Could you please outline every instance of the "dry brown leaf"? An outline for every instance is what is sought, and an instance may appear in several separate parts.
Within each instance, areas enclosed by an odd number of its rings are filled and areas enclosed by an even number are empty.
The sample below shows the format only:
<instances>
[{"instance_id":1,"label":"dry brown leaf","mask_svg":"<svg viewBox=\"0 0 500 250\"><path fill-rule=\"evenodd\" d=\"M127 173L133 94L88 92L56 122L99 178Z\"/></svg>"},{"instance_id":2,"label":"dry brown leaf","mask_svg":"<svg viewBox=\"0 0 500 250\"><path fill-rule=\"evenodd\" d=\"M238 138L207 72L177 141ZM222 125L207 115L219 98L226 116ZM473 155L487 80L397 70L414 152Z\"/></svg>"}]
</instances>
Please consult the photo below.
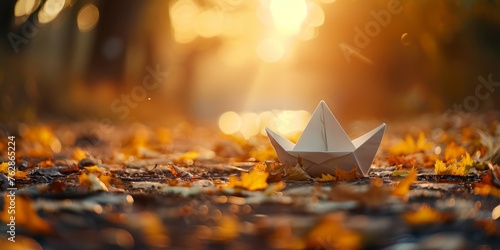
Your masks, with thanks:
<instances>
[{"instance_id":1,"label":"dry brown leaf","mask_svg":"<svg viewBox=\"0 0 500 250\"><path fill-rule=\"evenodd\" d=\"M293 166L285 165L283 171L284 174L283 177L285 180L302 181L307 181L311 180L311 178L302 168L298 163L297 165Z\"/></svg>"},{"instance_id":2,"label":"dry brown leaf","mask_svg":"<svg viewBox=\"0 0 500 250\"><path fill-rule=\"evenodd\" d=\"M342 181L359 179L363 176L358 173L358 169L356 165L354 165L354 166L351 170L347 171L343 171L343 170L337 167L335 171L335 177L337 181Z\"/></svg>"}]
</instances>

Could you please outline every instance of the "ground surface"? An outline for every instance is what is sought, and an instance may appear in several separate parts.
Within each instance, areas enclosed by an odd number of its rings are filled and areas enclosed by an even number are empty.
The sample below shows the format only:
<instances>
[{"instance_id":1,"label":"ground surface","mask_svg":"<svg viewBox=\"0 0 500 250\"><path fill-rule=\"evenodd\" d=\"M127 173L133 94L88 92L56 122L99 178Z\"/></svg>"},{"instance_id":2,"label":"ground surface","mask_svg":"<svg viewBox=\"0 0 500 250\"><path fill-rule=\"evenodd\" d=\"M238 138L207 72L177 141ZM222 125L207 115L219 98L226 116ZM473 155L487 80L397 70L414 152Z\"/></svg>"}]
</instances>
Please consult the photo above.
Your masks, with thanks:
<instances>
[{"instance_id":1,"label":"ground surface","mask_svg":"<svg viewBox=\"0 0 500 250\"><path fill-rule=\"evenodd\" d=\"M500 249L500 220L494 220L500 216L500 195L498 157L500 138L498 114L477 115L458 114L450 116L427 117L391 123L368 178L346 172L338 172L336 176L310 177L300 171L300 166L285 166L274 163L275 155L266 137L244 138L220 135L217 131L181 123L173 127L150 126L139 124L113 126L101 123L49 123L34 125L2 124L0 180L4 197L1 201L0 249L295 249ZM15 173L8 170L10 152L9 141L15 142ZM15 238L9 225L13 220L15 224ZM15 214L9 212L9 205L15 205ZM9 236L15 243L8 241Z\"/></svg>"}]
</instances>

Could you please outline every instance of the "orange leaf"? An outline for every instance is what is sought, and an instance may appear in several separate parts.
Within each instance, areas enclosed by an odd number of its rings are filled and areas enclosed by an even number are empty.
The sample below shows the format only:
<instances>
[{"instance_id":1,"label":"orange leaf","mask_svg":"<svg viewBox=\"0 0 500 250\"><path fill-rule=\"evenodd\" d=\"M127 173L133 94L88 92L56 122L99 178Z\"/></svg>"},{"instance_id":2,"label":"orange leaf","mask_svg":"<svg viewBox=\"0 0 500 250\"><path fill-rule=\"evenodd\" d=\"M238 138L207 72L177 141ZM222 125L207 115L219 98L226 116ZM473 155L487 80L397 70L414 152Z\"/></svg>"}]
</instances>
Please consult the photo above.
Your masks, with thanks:
<instances>
[{"instance_id":1,"label":"orange leaf","mask_svg":"<svg viewBox=\"0 0 500 250\"><path fill-rule=\"evenodd\" d=\"M40 162L39 161L38 165L43 168L55 167L53 166L55 166L53 162L51 161L53 160L48 160Z\"/></svg>"},{"instance_id":2,"label":"orange leaf","mask_svg":"<svg viewBox=\"0 0 500 250\"><path fill-rule=\"evenodd\" d=\"M493 178L495 178L492 173L490 171L486 173L482 179L482 181L477 183L474 183L474 194L478 195L482 195L485 196L490 195L495 197L500 198L500 189L494 186Z\"/></svg>"},{"instance_id":3,"label":"orange leaf","mask_svg":"<svg viewBox=\"0 0 500 250\"><path fill-rule=\"evenodd\" d=\"M75 148L73 151L73 153L72 158L77 161L80 161L86 158L88 154L87 152L79 148Z\"/></svg>"},{"instance_id":4,"label":"orange leaf","mask_svg":"<svg viewBox=\"0 0 500 250\"><path fill-rule=\"evenodd\" d=\"M396 196L401 197L405 197L409 191L409 189L412 184L417 178L417 173L415 168L412 168L408 174L406 178L399 182L395 188L392 192L393 195Z\"/></svg>"},{"instance_id":5,"label":"orange leaf","mask_svg":"<svg viewBox=\"0 0 500 250\"><path fill-rule=\"evenodd\" d=\"M7 193L4 197L4 206L2 212L0 212L0 220L5 223L8 224L14 221L15 225L18 226L25 227L29 231L33 233L40 234L48 234L52 232L52 228L50 224L39 216L31 200L22 196L8 196Z\"/></svg>"},{"instance_id":6,"label":"orange leaf","mask_svg":"<svg viewBox=\"0 0 500 250\"><path fill-rule=\"evenodd\" d=\"M326 216L316 227L311 230L307 236L306 244L308 248L321 249L361 249L362 247L361 243L362 241L361 235L358 233L350 230L345 227L343 223L343 219L341 214L332 214Z\"/></svg>"},{"instance_id":7,"label":"orange leaf","mask_svg":"<svg viewBox=\"0 0 500 250\"><path fill-rule=\"evenodd\" d=\"M259 190L267 188L268 184L266 180L269 175L270 174L266 172L262 172L257 169L254 168L253 170L248 173L242 173L241 176L241 180L240 180L235 176L230 176L229 181L228 188L242 188L251 191Z\"/></svg>"},{"instance_id":8,"label":"orange leaf","mask_svg":"<svg viewBox=\"0 0 500 250\"><path fill-rule=\"evenodd\" d=\"M25 179L29 178L26 176L31 172L27 171L19 171L16 167L13 178L14 177L16 179ZM10 172L9 169L9 164L6 162L2 162L4 163L0 163L0 173L2 173L8 176L12 177ZM11 168L10 170L12 170Z\"/></svg>"},{"instance_id":9,"label":"orange leaf","mask_svg":"<svg viewBox=\"0 0 500 250\"><path fill-rule=\"evenodd\" d=\"M360 173L359 175L356 164L352 169L348 171L344 171L341 169L337 167L335 171L336 172L335 175L337 181L354 180L359 178L360 177Z\"/></svg>"},{"instance_id":10,"label":"orange leaf","mask_svg":"<svg viewBox=\"0 0 500 250\"><path fill-rule=\"evenodd\" d=\"M213 238L218 241L226 241L231 240L239 236L240 225L239 221L235 218L231 216L225 215L224 214L220 220L218 220L218 226L213 229L215 229L214 231Z\"/></svg>"},{"instance_id":11,"label":"orange leaf","mask_svg":"<svg viewBox=\"0 0 500 250\"><path fill-rule=\"evenodd\" d=\"M447 215L437 211L432 208L427 204L423 204L417 211L407 212L402 215L404 220L409 224L413 225L432 224L430 223L441 222L450 219Z\"/></svg>"}]
</instances>

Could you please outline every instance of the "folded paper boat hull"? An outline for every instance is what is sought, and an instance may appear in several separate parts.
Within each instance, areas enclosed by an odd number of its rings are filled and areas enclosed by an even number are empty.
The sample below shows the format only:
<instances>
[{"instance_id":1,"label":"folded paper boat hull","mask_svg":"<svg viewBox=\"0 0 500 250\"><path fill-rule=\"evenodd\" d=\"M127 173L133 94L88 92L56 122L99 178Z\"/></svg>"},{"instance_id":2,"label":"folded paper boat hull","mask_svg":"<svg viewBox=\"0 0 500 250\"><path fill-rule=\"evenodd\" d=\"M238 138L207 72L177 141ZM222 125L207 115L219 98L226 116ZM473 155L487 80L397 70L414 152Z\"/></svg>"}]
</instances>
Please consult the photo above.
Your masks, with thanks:
<instances>
[{"instance_id":1,"label":"folded paper boat hull","mask_svg":"<svg viewBox=\"0 0 500 250\"><path fill-rule=\"evenodd\" d=\"M362 136L351 141L329 109L323 101L321 101L314 113L299 141L295 144L266 127L266 131L281 163L294 166L299 162L299 157L303 169L310 175L314 177L324 174L328 174L335 175L337 167L345 172L351 171L354 168L364 176L368 176L369 170L380 145L382 139L385 132L386 125L382 124L376 128Z\"/></svg>"}]
</instances>

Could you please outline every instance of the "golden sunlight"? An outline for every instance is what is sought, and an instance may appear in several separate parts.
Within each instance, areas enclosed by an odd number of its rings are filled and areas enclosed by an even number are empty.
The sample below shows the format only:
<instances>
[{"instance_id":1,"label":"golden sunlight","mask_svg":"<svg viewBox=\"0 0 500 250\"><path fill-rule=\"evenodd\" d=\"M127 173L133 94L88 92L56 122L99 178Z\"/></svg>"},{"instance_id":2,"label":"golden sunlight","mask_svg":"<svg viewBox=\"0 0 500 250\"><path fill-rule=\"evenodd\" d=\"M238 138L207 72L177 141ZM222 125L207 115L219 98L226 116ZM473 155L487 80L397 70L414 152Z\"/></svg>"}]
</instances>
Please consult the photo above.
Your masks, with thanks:
<instances>
[{"instance_id":1,"label":"golden sunlight","mask_svg":"<svg viewBox=\"0 0 500 250\"><path fill-rule=\"evenodd\" d=\"M302 25L307 16L307 6L305 0L271 0L269 7L271 12L276 30L283 35L287 36L291 36L296 35L300 32Z\"/></svg>"}]
</instances>

